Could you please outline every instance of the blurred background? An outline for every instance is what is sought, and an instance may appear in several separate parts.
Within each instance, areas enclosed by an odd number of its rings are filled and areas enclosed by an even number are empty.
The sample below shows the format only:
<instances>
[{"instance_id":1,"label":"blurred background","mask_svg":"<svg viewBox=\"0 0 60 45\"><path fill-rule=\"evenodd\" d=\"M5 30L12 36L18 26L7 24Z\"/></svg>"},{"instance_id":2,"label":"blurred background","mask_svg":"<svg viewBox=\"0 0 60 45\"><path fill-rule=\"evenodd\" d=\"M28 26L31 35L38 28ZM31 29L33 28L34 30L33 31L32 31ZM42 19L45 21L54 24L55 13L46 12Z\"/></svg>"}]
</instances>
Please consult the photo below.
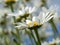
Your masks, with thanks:
<instances>
[{"instance_id":1,"label":"blurred background","mask_svg":"<svg viewBox=\"0 0 60 45\"><path fill-rule=\"evenodd\" d=\"M0 0L0 45L60 45L60 0Z\"/></svg>"}]
</instances>

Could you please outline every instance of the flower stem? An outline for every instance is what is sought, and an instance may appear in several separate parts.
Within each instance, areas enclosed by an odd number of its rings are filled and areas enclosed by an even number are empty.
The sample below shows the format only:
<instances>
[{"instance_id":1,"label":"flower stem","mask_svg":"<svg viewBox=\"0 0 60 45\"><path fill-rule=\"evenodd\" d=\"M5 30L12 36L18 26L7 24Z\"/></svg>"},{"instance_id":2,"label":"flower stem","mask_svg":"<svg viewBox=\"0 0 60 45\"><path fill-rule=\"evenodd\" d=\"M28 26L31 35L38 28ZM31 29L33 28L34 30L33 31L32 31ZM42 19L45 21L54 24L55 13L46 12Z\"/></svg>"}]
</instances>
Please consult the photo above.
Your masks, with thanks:
<instances>
[{"instance_id":1,"label":"flower stem","mask_svg":"<svg viewBox=\"0 0 60 45\"><path fill-rule=\"evenodd\" d=\"M32 37L33 37L36 44L37 45L37 42L33 34L32 30L30 30L31 32Z\"/></svg>"},{"instance_id":2,"label":"flower stem","mask_svg":"<svg viewBox=\"0 0 60 45\"><path fill-rule=\"evenodd\" d=\"M52 19L49 21L53 30L55 36L53 37L56 37L57 33L59 36L59 33L54 22L53 23L53 19Z\"/></svg>"},{"instance_id":3,"label":"flower stem","mask_svg":"<svg viewBox=\"0 0 60 45\"><path fill-rule=\"evenodd\" d=\"M35 44L33 43L31 33L26 30L25 30L29 37L32 44L33 45Z\"/></svg>"},{"instance_id":4,"label":"flower stem","mask_svg":"<svg viewBox=\"0 0 60 45\"><path fill-rule=\"evenodd\" d=\"M14 12L13 5L14 4L10 4L11 11Z\"/></svg>"},{"instance_id":5,"label":"flower stem","mask_svg":"<svg viewBox=\"0 0 60 45\"><path fill-rule=\"evenodd\" d=\"M38 30L36 29L34 29L34 31L36 35L38 41L38 45L41 45L40 36L39 38Z\"/></svg>"}]
</instances>

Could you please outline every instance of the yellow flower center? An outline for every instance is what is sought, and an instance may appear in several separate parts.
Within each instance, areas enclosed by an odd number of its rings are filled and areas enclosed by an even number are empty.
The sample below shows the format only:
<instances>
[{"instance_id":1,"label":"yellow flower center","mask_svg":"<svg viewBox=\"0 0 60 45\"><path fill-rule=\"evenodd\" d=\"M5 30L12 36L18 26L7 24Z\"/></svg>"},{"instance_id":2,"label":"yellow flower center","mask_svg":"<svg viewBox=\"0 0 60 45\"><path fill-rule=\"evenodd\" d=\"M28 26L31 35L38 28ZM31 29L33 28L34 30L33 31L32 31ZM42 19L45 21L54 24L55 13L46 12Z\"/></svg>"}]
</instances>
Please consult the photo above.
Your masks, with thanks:
<instances>
[{"instance_id":1,"label":"yellow flower center","mask_svg":"<svg viewBox=\"0 0 60 45\"><path fill-rule=\"evenodd\" d=\"M38 24L38 22L34 21L34 26L37 26Z\"/></svg>"},{"instance_id":2,"label":"yellow flower center","mask_svg":"<svg viewBox=\"0 0 60 45\"><path fill-rule=\"evenodd\" d=\"M7 3L12 2L16 2L16 0L3 0Z\"/></svg>"},{"instance_id":3,"label":"yellow flower center","mask_svg":"<svg viewBox=\"0 0 60 45\"><path fill-rule=\"evenodd\" d=\"M56 45L56 43L52 44L48 44L51 45Z\"/></svg>"}]
</instances>

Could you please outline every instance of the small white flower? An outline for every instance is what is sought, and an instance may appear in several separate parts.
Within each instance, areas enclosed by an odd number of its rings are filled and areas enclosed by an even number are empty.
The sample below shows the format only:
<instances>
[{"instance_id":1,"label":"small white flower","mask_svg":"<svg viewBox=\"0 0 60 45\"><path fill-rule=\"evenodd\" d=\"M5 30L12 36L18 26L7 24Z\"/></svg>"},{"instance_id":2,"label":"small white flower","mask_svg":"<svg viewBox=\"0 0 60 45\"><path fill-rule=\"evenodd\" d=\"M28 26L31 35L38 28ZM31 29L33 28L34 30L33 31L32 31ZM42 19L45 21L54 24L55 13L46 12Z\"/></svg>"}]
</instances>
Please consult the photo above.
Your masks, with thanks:
<instances>
[{"instance_id":1,"label":"small white flower","mask_svg":"<svg viewBox=\"0 0 60 45\"><path fill-rule=\"evenodd\" d=\"M40 25L40 21L37 16L33 16L32 20L34 24L34 26Z\"/></svg>"},{"instance_id":2,"label":"small white flower","mask_svg":"<svg viewBox=\"0 0 60 45\"><path fill-rule=\"evenodd\" d=\"M14 17L19 18L19 16L23 16L25 13L26 12L20 10L17 12L13 13L9 13L7 17L9 17L16 16Z\"/></svg>"},{"instance_id":3,"label":"small white flower","mask_svg":"<svg viewBox=\"0 0 60 45\"><path fill-rule=\"evenodd\" d=\"M15 16L17 20L19 17L20 19L20 17L19 13L15 12L17 13L9 13L7 17L10 17Z\"/></svg>"},{"instance_id":4,"label":"small white flower","mask_svg":"<svg viewBox=\"0 0 60 45\"><path fill-rule=\"evenodd\" d=\"M45 30L41 30L39 33L41 38L46 38L50 36L53 36L53 33L51 32L47 32L46 29Z\"/></svg>"},{"instance_id":5,"label":"small white flower","mask_svg":"<svg viewBox=\"0 0 60 45\"><path fill-rule=\"evenodd\" d=\"M37 17L34 16L32 19L33 20L26 20L26 25L27 23L30 27L39 25L39 21Z\"/></svg>"},{"instance_id":6,"label":"small white flower","mask_svg":"<svg viewBox=\"0 0 60 45\"><path fill-rule=\"evenodd\" d=\"M36 7L32 7L26 6L27 7L22 7L20 11L22 11L22 12L30 14L36 11Z\"/></svg>"},{"instance_id":7,"label":"small white flower","mask_svg":"<svg viewBox=\"0 0 60 45\"><path fill-rule=\"evenodd\" d=\"M27 7L29 6L25 7L25 9L26 13L32 14L30 13L33 13L36 9L36 7Z\"/></svg>"},{"instance_id":8,"label":"small white flower","mask_svg":"<svg viewBox=\"0 0 60 45\"><path fill-rule=\"evenodd\" d=\"M28 26L28 27L36 26L39 25L39 23L38 20L36 20L36 17L33 17L32 20L26 20L26 23L27 25L25 25L27 27ZM19 26L16 26L16 27L21 27L22 26L23 27L24 25L23 23L17 23ZM20 26L20 25L22 25Z\"/></svg>"},{"instance_id":9,"label":"small white flower","mask_svg":"<svg viewBox=\"0 0 60 45\"><path fill-rule=\"evenodd\" d=\"M8 14L8 16L16 16L14 17L24 16L24 14L30 14L34 12L36 10L35 7L27 7L29 6L26 7L22 9L17 12Z\"/></svg>"},{"instance_id":10,"label":"small white flower","mask_svg":"<svg viewBox=\"0 0 60 45\"><path fill-rule=\"evenodd\" d=\"M17 14L15 13L12 13L8 14L8 16L17 16Z\"/></svg>"},{"instance_id":11,"label":"small white flower","mask_svg":"<svg viewBox=\"0 0 60 45\"><path fill-rule=\"evenodd\" d=\"M60 39L59 38L55 38L57 39L54 39L50 42L42 42L42 45L56 45L54 44L58 45L60 43Z\"/></svg>"},{"instance_id":12,"label":"small white flower","mask_svg":"<svg viewBox=\"0 0 60 45\"><path fill-rule=\"evenodd\" d=\"M42 45L48 45L48 42L42 42Z\"/></svg>"},{"instance_id":13,"label":"small white flower","mask_svg":"<svg viewBox=\"0 0 60 45\"><path fill-rule=\"evenodd\" d=\"M58 38L54 39L53 38L52 42L49 42L50 45L53 44L59 44L60 43L60 39Z\"/></svg>"},{"instance_id":14,"label":"small white flower","mask_svg":"<svg viewBox=\"0 0 60 45\"><path fill-rule=\"evenodd\" d=\"M44 11L39 14L38 19L40 16L40 22L43 23L47 22L51 19L54 18L56 12L53 8L52 10L47 10L46 12Z\"/></svg>"},{"instance_id":15,"label":"small white flower","mask_svg":"<svg viewBox=\"0 0 60 45\"><path fill-rule=\"evenodd\" d=\"M29 13L33 13L36 9L35 7L31 8L30 6L29 11Z\"/></svg>"},{"instance_id":16,"label":"small white flower","mask_svg":"<svg viewBox=\"0 0 60 45\"><path fill-rule=\"evenodd\" d=\"M16 26L15 27L19 29L23 29L27 28L27 25L24 23L14 23L18 25Z\"/></svg>"}]
</instances>

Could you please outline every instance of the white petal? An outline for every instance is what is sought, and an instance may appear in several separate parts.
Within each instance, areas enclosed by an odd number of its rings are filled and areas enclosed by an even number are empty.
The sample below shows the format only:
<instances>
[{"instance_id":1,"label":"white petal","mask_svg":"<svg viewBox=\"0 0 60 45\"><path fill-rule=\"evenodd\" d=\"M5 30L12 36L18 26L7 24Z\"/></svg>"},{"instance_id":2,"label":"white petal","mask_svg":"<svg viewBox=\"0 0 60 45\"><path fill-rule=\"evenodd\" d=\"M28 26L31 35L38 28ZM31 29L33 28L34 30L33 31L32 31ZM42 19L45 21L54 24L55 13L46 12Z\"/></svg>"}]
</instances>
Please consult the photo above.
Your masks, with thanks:
<instances>
[{"instance_id":1,"label":"white petal","mask_svg":"<svg viewBox=\"0 0 60 45\"><path fill-rule=\"evenodd\" d=\"M24 15L25 13L23 10L21 11L19 11L19 15Z\"/></svg>"},{"instance_id":2,"label":"white petal","mask_svg":"<svg viewBox=\"0 0 60 45\"><path fill-rule=\"evenodd\" d=\"M32 21L35 21L36 19L35 15L32 19Z\"/></svg>"},{"instance_id":3,"label":"white petal","mask_svg":"<svg viewBox=\"0 0 60 45\"><path fill-rule=\"evenodd\" d=\"M28 23L33 21L27 20L26 20L26 24L28 24Z\"/></svg>"},{"instance_id":4,"label":"white petal","mask_svg":"<svg viewBox=\"0 0 60 45\"><path fill-rule=\"evenodd\" d=\"M52 16L48 18L47 17L46 22L53 18L55 16Z\"/></svg>"}]
</instances>

